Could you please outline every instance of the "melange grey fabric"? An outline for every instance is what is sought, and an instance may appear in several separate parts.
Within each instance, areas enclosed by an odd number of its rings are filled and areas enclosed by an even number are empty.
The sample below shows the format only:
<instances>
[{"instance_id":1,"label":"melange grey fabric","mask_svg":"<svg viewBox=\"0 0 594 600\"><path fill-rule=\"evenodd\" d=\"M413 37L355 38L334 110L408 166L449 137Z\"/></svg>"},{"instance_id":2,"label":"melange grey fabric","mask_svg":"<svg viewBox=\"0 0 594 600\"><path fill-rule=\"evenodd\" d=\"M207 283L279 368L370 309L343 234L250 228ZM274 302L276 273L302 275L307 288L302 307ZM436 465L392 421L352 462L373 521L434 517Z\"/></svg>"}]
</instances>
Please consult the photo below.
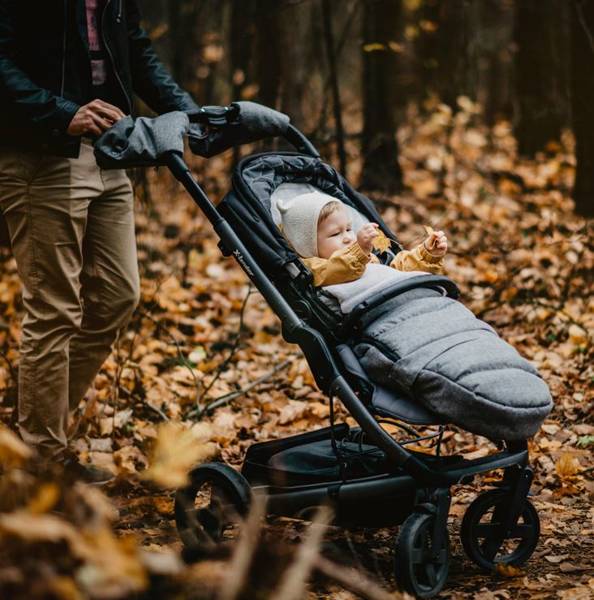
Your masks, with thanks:
<instances>
[{"instance_id":1,"label":"melange grey fabric","mask_svg":"<svg viewBox=\"0 0 594 600\"><path fill-rule=\"evenodd\" d=\"M500 338L491 326L480 320L459 302L430 290L413 290L385 303L366 316L363 331L353 349L369 377L381 385L402 390L447 421L474 433L494 439L513 440L525 439L535 434L552 408L552 399L548 388L535 368L510 345Z\"/></svg>"},{"instance_id":2,"label":"melange grey fabric","mask_svg":"<svg viewBox=\"0 0 594 600\"><path fill-rule=\"evenodd\" d=\"M268 138L281 136L285 134L290 123L289 117L282 113L257 103L245 101L231 103L231 106L239 108L239 115L235 121L219 128L209 128L201 135L198 130L190 130L189 139L190 149L196 154L206 157L212 157L230 148Z\"/></svg>"},{"instance_id":3,"label":"melange grey fabric","mask_svg":"<svg viewBox=\"0 0 594 600\"><path fill-rule=\"evenodd\" d=\"M188 115L183 112L175 111L153 118L140 117L135 120L129 115L119 121L99 138L94 146L95 155L98 165L104 169L123 169L127 168L156 166L164 164L164 158L168 153L175 152L183 155L184 147L184 138L190 127Z\"/></svg>"}]
</instances>

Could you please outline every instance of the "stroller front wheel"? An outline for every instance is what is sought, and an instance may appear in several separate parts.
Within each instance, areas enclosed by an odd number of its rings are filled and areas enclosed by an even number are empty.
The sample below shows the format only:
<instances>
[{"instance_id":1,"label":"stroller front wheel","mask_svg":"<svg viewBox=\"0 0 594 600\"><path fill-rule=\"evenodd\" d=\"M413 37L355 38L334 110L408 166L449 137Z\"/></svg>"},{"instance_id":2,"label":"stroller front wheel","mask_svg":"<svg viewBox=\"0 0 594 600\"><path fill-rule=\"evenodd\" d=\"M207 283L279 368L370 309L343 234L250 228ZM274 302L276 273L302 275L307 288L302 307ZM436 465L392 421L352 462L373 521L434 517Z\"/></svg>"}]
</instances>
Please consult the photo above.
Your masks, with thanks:
<instances>
[{"instance_id":1,"label":"stroller front wheel","mask_svg":"<svg viewBox=\"0 0 594 600\"><path fill-rule=\"evenodd\" d=\"M226 529L239 523L247 513L251 502L251 488L243 476L229 466L222 463L207 463L199 466L190 473L190 484L176 491L174 509L177 529L185 548L185 556L190 558L214 551L222 540Z\"/></svg>"},{"instance_id":2,"label":"stroller front wheel","mask_svg":"<svg viewBox=\"0 0 594 600\"><path fill-rule=\"evenodd\" d=\"M414 512L406 519L399 533L396 544L394 569L397 583L405 591L414 595L419 598L430 598L439 593L444 586L448 577L450 556L449 541L449 536L446 528L439 549L434 546L434 515Z\"/></svg>"},{"instance_id":3,"label":"stroller front wheel","mask_svg":"<svg viewBox=\"0 0 594 600\"><path fill-rule=\"evenodd\" d=\"M485 571L493 571L497 564L516 566L520 566L528 560L536 548L540 533L540 526L538 514L531 502L526 499L517 522L508 532L502 531L502 522L509 513L510 493L504 490L490 490L478 496L471 504L463 517L460 534L462 545L469 558Z\"/></svg>"}]
</instances>

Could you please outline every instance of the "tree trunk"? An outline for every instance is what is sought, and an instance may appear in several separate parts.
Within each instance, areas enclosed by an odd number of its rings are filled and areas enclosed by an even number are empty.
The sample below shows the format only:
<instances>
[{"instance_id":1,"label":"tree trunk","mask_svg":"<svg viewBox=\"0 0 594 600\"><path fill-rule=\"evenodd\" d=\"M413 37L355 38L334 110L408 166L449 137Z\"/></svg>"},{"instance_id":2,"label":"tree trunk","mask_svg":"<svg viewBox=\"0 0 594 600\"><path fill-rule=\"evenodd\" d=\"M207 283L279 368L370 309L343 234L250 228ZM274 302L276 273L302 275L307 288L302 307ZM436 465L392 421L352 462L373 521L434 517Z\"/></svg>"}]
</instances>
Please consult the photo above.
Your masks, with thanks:
<instances>
[{"instance_id":1,"label":"tree trunk","mask_svg":"<svg viewBox=\"0 0 594 600\"><path fill-rule=\"evenodd\" d=\"M396 54L391 49L389 43L394 40L402 14L401 0L365 0L363 22L364 57L363 62L363 89L364 121L362 147L363 158L362 187L369 189L376 189L395 194L402 188L402 173L398 160L398 148L396 136L396 93L395 84L397 64Z\"/></svg>"},{"instance_id":2,"label":"tree trunk","mask_svg":"<svg viewBox=\"0 0 594 600\"><path fill-rule=\"evenodd\" d=\"M565 9L573 5L565 0L523 0L516 4L516 42L517 46L516 65L516 83L518 116L515 125L515 133L518 140L518 147L521 154L531 156L545 148L548 142L559 140L563 126L568 122L568 106L566 73L568 27ZM584 32L577 30L576 34L584 36ZM592 60L592 54L587 59Z\"/></svg>"},{"instance_id":3,"label":"tree trunk","mask_svg":"<svg viewBox=\"0 0 594 600\"><path fill-rule=\"evenodd\" d=\"M440 3L438 26L438 67L436 71L436 88L439 96L443 102L456 109L458 96L465 95L472 95L468 81L468 50L469 40L468 7L466 0L450 0Z\"/></svg>"},{"instance_id":4,"label":"tree trunk","mask_svg":"<svg viewBox=\"0 0 594 600\"><path fill-rule=\"evenodd\" d=\"M280 109L290 116L291 120L296 127L302 130L314 124L305 122L305 115L303 102L308 82L307 74L311 67L311 58L309 50L309 16L311 9L311 3L292 0L277 1L278 7L278 29L276 34L280 41L280 52L282 76L280 82Z\"/></svg>"},{"instance_id":5,"label":"tree trunk","mask_svg":"<svg viewBox=\"0 0 594 600\"><path fill-rule=\"evenodd\" d=\"M230 49L232 96L233 101L241 99L244 87L250 83L250 76L249 67L251 63L253 46L255 33L254 18L257 9L255 0L243 0L232 2L231 6Z\"/></svg>"},{"instance_id":6,"label":"tree trunk","mask_svg":"<svg viewBox=\"0 0 594 600\"><path fill-rule=\"evenodd\" d=\"M594 0L579 0L572 5L571 31L572 47L571 88L573 129L576 140L576 157L577 163L575 184L573 195L576 205L576 210L580 215L594 217L594 112L592 108L594 104Z\"/></svg>"},{"instance_id":7,"label":"tree trunk","mask_svg":"<svg viewBox=\"0 0 594 600\"><path fill-rule=\"evenodd\" d=\"M478 30L474 32L475 44L477 48L477 55L476 100L483 106L486 123L491 126L503 118L511 119L513 111L513 47L514 17L513 4L499 0L485 0L477 5L479 9L478 20Z\"/></svg>"},{"instance_id":8,"label":"tree trunk","mask_svg":"<svg viewBox=\"0 0 594 600\"><path fill-rule=\"evenodd\" d=\"M256 23L257 33L257 80L259 88L257 101L272 108L278 108L278 101L280 89L281 70L279 37L278 32L278 0L258 0L257 5Z\"/></svg>"},{"instance_id":9,"label":"tree trunk","mask_svg":"<svg viewBox=\"0 0 594 600\"><path fill-rule=\"evenodd\" d=\"M329 78L332 92L334 119L335 123L337 151L339 159L340 171L347 178L347 166L346 153L344 143L344 132L342 116L342 109L336 59L336 52L332 18L332 6L330 0L322 0L323 10L324 34L326 45L326 51L329 73Z\"/></svg>"}]
</instances>

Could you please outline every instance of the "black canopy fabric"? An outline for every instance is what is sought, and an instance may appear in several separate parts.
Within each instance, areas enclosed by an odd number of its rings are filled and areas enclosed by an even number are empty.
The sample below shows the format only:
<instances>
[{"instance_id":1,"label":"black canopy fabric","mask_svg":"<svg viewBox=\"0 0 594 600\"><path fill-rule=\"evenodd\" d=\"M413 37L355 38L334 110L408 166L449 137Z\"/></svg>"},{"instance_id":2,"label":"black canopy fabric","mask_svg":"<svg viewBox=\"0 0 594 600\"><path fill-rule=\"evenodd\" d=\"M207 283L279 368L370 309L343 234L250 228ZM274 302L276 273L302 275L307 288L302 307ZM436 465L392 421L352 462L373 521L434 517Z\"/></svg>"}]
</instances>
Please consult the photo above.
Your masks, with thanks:
<instances>
[{"instance_id":1,"label":"black canopy fabric","mask_svg":"<svg viewBox=\"0 0 594 600\"><path fill-rule=\"evenodd\" d=\"M353 189L350 185L335 169L318 158L291 152L281 152L256 155L248 157L239 163L233 175L233 189L218 206L220 212L230 223L245 244L271 277L287 275L287 264L291 263L301 270L305 269L301 264L297 255L279 231L272 217L271 198L274 191L283 183L308 183L359 211L371 221L378 223L383 231L393 242L393 250L397 253L401 248L394 235L385 224L373 205L366 197Z\"/></svg>"}]
</instances>

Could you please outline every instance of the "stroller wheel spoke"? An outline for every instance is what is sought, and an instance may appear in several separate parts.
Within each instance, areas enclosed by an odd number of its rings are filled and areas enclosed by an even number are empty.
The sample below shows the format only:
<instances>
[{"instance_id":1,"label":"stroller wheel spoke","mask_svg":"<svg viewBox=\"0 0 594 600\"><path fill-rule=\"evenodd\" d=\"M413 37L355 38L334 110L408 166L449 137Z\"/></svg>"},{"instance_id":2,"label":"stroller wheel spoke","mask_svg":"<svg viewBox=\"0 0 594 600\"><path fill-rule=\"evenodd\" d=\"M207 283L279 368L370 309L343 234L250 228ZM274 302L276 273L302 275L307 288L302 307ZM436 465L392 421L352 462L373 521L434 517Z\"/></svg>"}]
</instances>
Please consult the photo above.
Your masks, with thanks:
<instances>
[{"instance_id":1,"label":"stroller wheel spoke","mask_svg":"<svg viewBox=\"0 0 594 600\"><path fill-rule=\"evenodd\" d=\"M529 539L533 534L533 526L526 524L518 524L512 528L511 533L508 537L510 538Z\"/></svg>"},{"instance_id":2,"label":"stroller wheel spoke","mask_svg":"<svg viewBox=\"0 0 594 600\"><path fill-rule=\"evenodd\" d=\"M433 563L427 563L425 569L426 574L427 576L428 582L431 587L435 586L436 582L437 582L437 578L435 566Z\"/></svg>"},{"instance_id":3,"label":"stroller wheel spoke","mask_svg":"<svg viewBox=\"0 0 594 600\"><path fill-rule=\"evenodd\" d=\"M411 564L422 564L426 561L427 553L423 548L416 548L412 550L411 557Z\"/></svg>"},{"instance_id":4,"label":"stroller wheel spoke","mask_svg":"<svg viewBox=\"0 0 594 600\"><path fill-rule=\"evenodd\" d=\"M483 523L476 525L474 529L476 537L480 539L491 538L499 527L498 523Z\"/></svg>"}]
</instances>

